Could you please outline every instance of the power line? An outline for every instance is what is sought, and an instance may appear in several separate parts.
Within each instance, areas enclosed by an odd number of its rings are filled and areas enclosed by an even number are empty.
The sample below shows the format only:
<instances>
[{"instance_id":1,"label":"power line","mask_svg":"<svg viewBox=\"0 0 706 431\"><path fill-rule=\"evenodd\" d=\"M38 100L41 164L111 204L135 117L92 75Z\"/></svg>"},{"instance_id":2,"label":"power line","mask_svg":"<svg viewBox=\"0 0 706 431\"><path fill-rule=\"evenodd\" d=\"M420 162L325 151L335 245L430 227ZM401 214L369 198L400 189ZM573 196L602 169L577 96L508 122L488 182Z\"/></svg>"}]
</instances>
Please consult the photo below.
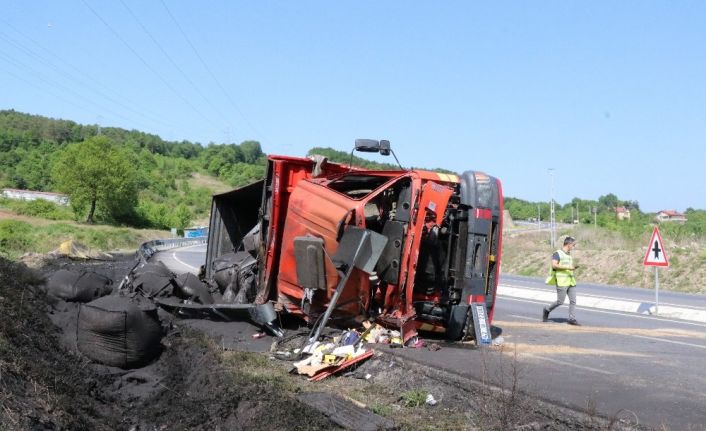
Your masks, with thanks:
<instances>
[{"instance_id":1,"label":"power line","mask_svg":"<svg viewBox=\"0 0 706 431\"><path fill-rule=\"evenodd\" d=\"M85 0L81 0L84 5L113 33L115 37L119 39L142 63L145 67L158 77L163 84L168 88L197 114L217 128L218 127L211 119L207 117L190 102L184 97L170 84L167 81L162 75L149 65L149 64L125 39L121 37L119 33L92 8Z\"/></svg>"},{"instance_id":2,"label":"power line","mask_svg":"<svg viewBox=\"0 0 706 431\"><path fill-rule=\"evenodd\" d=\"M84 110L87 108L83 105L81 105L54 92L46 88L42 88L34 82L28 80L23 77L5 69L4 72L13 77L41 91L51 95L54 97L82 110Z\"/></svg>"},{"instance_id":3,"label":"power line","mask_svg":"<svg viewBox=\"0 0 706 431\"><path fill-rule=\"evenodd\" d=\"M45 76L40 72L36 71L33 67L19 60L11 58L0 52L0 59L4 59L8 63L13 64L24 72L29 71L35 74L38 79L44 83L52 87L60 87L67 93L78 99L81 99L88 104L92 105L100 110L106 111L114 116L121 118L129 122L134 120L128 118L123 115L99 105L95 102L76 92L74 90L59 82L53 81ZM85 109L85 105L80 108Z\"/></svg>"},{"instance_id":4,"label":"power line","mask_svg":"<svg viewBox=\"0 0 706 431\"><path fill-rule=\"evenodd\" d=\"M174 125L165 122L153 115L139 111L128 105L116 99L100 89L95 87L91 88L78 77L60 68L45 57L36 51L8 35L0 32L0 38L15 46L15 48L23 52L28 56L34 58L63 76L68 79L88 87L91 91L96 93L111 102L124 108L141 117L145 117L155 122L168 127L174 127ZM0 18L0 21L7 25L40 48L48 52L55 57L74 70L77 71L99 86L104 87L98 82L90 76L82 72L61 58L18 30L13 26Z\"/></svg>"},{"instance_id":5,"label":"power line","mask_svg":"<svg viewBox=\"0 0 706 431\"><path fill-rule=\"evenodd\" d=\"M136 15L123 0L120 0L120 2L143 30L159 49L162 53L169 61L181 74L184 78L195 90L201 97L224 121L227 125L229 121L217 107L204 95L200 89L183 70L173 59Z\"/></svg>"},{"instance_id":6,"label":"power line","mask_svg":"<svg viewBox=\"0 0 706 431\"><path fill-rule=\"evenodd\" d=\"M201 56L198 51L163 0L160 0L164 8L172 20L199 60L202 65L216 83L227 99L251 129L260 137L264 138L264 135L256 128L253 125L244 114L228 92L215 75Z\"/></svg>"}]
</instances>

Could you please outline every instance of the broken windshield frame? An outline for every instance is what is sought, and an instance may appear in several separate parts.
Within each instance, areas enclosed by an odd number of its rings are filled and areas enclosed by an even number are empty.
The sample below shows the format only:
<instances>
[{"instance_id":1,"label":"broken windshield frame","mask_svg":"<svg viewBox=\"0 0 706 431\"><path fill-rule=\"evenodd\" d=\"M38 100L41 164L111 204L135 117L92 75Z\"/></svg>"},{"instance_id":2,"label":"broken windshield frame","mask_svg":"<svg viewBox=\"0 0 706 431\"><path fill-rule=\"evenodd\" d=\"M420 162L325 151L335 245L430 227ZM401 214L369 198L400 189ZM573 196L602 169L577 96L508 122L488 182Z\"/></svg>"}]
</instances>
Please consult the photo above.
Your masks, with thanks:
<instances>
[{"instance_id":1,"label":"broken windshield frame","mask_svg":"<svg viewBox=\"0 0 706 431\"><path fill-rule=\"evenodd\" d=\"M325 186L354 200L360 200L365 198L374 192L397 176L387 175L375 175L368 173L348 173L334 179L331 179L324 183Z\"/></svg>"}]
</instances>

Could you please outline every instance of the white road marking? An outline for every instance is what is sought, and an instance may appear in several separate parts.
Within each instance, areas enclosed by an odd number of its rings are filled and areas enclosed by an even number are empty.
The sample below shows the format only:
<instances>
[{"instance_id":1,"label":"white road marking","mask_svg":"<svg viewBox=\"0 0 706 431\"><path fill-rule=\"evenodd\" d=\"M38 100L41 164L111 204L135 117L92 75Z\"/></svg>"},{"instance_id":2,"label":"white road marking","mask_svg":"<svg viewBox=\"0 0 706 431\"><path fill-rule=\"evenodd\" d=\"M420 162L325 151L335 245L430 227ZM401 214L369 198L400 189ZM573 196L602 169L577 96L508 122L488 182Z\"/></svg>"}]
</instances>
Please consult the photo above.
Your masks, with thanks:
<instances>
[{"instance_id":1,"label":"white road marking","mask_svg":"<svg viewBox=\"0 0 706 431\"><path fill-rule=\"evenodd\" d=\"M651 340L658 341L675 344L691 347L706 349L706 346L702 345L699 345L691 343L683 342L674 340L664 339L656 337L647 336L632 334L630 334L630 336Z\"/></svg>"},{"instance_id":2,"label":"white road marking","mask_svg":"<svg viewBox=\"0 0 706 431\"><path fill-rule=\"evenodd\" d=\"M597 373L608 375L614 375L614 373L600 369L595 368L576 364L569 361L561 360L557 360L550 358L530 353L522 353L523 356L527 356L544 361L552 362L558 364L562 366L567 366L585 370Z\"/></svg>"},{"instance_id":3,"label":"white road marking","mask_svg":"<svg viewBox=\"0 0 706 431\"><path fill-rule=\"evenodd\" d=\"M518 315L511 314L510 317L513 317L525 320L531 321L535 321L539 320L535 317L531 317Z\"/></svg>"},{"instance_id":4,"label":"white road marking","mask_svg":"<svg viewBox=\"0 0 706 431\"><path fill-rule=\"evenodd\" d=\"M194 271L198 271L200 269L184 262L176 256L176 251L172 253L172 258L180 264ZM197 244L195 245L189 246L179 249L179 251L182 251L191 248L196 247L203 246L203 244Z\"/></svg>"}]
</instances>

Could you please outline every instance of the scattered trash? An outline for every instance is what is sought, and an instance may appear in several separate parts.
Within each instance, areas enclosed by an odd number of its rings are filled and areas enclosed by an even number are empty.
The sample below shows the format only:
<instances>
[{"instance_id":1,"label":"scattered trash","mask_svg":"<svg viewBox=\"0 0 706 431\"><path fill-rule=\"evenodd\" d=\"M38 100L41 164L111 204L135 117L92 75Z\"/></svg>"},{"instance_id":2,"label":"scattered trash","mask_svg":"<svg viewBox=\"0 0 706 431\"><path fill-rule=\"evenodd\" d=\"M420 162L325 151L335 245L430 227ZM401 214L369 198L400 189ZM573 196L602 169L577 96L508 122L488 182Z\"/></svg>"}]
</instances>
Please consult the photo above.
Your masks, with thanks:
<instances>
[{"instance_id":1,"label":"scattered trash","mask_svg":"<svg viewBox=\"0 0 706 431\"><path fill-rule=\"evenodd\" d=\"M441 348L442 347L435 343L433 343L427 347L431 351L437 351L441 349Z\"/></svg>"},{"instance_id":2,"label":"scattered trash","mask_svg":"<svg viewBox=\"0 0 706 431\"><path fill-rule=\"evenodd\" d=\"M344 345L352 345L358 342L359 338L360 338L358 332L354 330L344 332L341 338L341 344Z\"/></svg>"},{"instance_id":3,"label":"scattered trash","mask_svg":"<svg viewBox=\"0 0 706 431\"><path fill-rule=\"evenodd\" d=\"M311 381L318 381L344 370L361 361L373 355L374 351L363 347L363 335L356 330L350 329L333 338L333 342L324 342L314 341L293 352L293 357L302 356L298 353L309 355L293 364L297 373L309 376Z\"/></svg>"},{"instance_id":4,"label":"scattered trash","mask_svg":"<svg viewBox=\"0 0 706 431\"><path fill-rule=\"evenodd\" d=\"M492 345L495 346L499 346L503 344L504 343L504 339L502 336L498 336L492 340Z\"/></svg>"},{"instance_id":5,"label":"scattered trash","mask_svg":"<svg viewBox=\"0 0 706 431\"><path fill-rule=\"evenodd\" d=\"M371 350L366 351L366 352L345 361L339 365L329 370L324 370L318 373L309 379L312 381L319 381L324 379L343 370L372 356L373 356L373 351Z\"/></svg>"},{"instance_id":6,"label":"scattered trash","mask_svg":"<svg viewBox=\"0 0 706 431\"><path fill-rule=\"evenodd\" d=\"M405 347L416 348L421 348L426 346L426 343L421 339L417 336L410 338L405 345L407 346Z\"/></svg>"},{"instance_id":7,"label":"scattered trash","mask_svg":"<svg viewBox=\"0 0 706 431\"><path fill-rule=\"evenodd\" d=\"M259 333L254 333L252 336L253 339L258 339L262 338L266 336L266 333L264 332L257 332Z\"/></svg>"},{"instance_id":8,"label":"scattered trash","mask_svg":"<svg viewBox=\"0 0 706 431\"><path fill-rule=\"evenodd\" d=\"M433 396L431 393L427 394L426 399L425 401L427 405L433 406L437 404L438 402Z\"/></svg>"}]
</instances>

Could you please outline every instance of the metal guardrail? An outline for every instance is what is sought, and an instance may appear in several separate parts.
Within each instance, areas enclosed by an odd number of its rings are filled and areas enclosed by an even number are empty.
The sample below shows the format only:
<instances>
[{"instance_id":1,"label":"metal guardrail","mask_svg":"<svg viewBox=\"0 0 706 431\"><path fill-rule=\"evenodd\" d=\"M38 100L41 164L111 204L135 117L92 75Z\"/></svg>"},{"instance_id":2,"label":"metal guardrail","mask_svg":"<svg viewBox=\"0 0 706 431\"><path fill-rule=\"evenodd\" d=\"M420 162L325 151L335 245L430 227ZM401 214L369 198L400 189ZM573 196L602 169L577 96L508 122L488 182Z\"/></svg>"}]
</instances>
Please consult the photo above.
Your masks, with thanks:
<instances>
[{"instance_id":1,"label":"metal guardrail","mask_svg":"<svg viewBox=\"0 0 706 431\"><path fill-rule=\"evenodd\" d=\"M143 261L147 262L156 252L176 248L194 245L205 244L207 241L207 237L188 238L180 238L148 241L142 244L141 245L138 250L138 255Z\"/></svg>"}]
</instances>

